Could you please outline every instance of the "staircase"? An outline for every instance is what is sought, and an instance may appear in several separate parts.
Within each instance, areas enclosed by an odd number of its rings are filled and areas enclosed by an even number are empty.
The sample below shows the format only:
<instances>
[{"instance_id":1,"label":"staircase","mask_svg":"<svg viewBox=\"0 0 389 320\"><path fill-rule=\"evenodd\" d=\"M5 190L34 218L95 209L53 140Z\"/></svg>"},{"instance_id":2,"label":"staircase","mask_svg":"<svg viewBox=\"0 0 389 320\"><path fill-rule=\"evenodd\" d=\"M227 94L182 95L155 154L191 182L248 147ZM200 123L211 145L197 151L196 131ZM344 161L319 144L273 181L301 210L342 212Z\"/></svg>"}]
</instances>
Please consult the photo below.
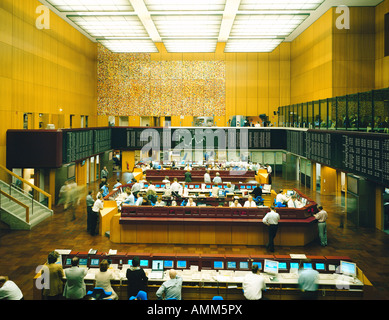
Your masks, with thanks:
<instances>
[{"instance_id":1,"label":"staircase","mask_svg":"<svg viewBox=\"0 0 389 320\"><path fill-rule=\"evenodd\" d=\"M11 196L14 199L10 199L6 196L0 193L0 220L9 226L11 230L30 230L41 222L45 220L53 215L53 211L41 203L35 200L33 200L31 195L16 187L8 184L1 180L0 181L0 190ZM26 219L26 211L29 213ZM28 210L25 210L27 206Z\"/></svg>"}]
</instances>

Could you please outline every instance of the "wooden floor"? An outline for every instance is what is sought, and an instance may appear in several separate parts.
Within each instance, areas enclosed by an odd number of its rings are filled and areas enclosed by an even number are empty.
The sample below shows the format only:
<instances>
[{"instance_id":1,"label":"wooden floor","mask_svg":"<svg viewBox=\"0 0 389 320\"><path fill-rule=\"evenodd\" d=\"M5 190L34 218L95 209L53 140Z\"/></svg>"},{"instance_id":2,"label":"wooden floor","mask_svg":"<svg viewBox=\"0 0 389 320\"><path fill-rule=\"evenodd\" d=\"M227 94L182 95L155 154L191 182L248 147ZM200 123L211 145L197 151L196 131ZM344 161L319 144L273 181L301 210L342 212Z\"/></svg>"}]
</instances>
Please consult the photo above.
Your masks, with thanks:
<instances>
[{"instance_id":1,"label":"wooden floor","mask_svg":"<svg viewBox=\"0 0 389 320\"><path fill-rule=\"evenodd\" d=\"M118 251L145 252L226 254L236 253L243 254L267 254L266 248L259 246L249 246L189 245L171 245L167 243L163 245L141 244L132 245L124 244L114 244L106 237L96 236L92 237L86 231L86 216L85 199L76 210L76 221L71 221L71 213L60 207L54 207L55 215L30 231L11 231L4 225L0 225L0 275L6 275L18 285L24 293L25 299L32 300L32 294L33 278L37 267L45 262L49 252L55 249L72 249L85 252L91 248L106 252L110 249L117 249ZM276 176L273 180L272 188L277 190L281 187L286 188L297 188L307 195L323 205L329 214L328 227L328 246L323 248L317 243L312 243L304 247L275 247L275 254L304 253L314 255L346 255L352 258L366 275L374 286L365 288L364 300L384 300L389 299L389 235L377 230L357 228L347 221L347 214L341 204L341 200L333 196L321 196L295 181L285 181L281 178ZM113 183L121 173L115 173L110 179ZM97 191L98 186L95 182L89 187Z\"/></svg>"}]
</instances>

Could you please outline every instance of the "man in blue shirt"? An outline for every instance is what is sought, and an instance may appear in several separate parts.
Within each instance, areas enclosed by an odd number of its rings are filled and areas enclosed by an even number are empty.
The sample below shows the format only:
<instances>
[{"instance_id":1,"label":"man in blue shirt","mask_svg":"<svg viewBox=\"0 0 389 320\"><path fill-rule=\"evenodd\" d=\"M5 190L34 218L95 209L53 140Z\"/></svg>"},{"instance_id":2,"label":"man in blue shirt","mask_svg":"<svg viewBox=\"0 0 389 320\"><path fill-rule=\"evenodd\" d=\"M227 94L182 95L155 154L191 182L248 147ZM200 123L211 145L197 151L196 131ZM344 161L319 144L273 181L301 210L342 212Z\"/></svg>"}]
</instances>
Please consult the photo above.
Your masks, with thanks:
<instances>
[{"instance_id":1,"label":"man in blue shirt","mask_svg":"<svg viewBox=\"0 0 389 320\"><path fill-rule=\"evenodd\" d=\"M165 295L165 299L172 299L181 300L182 283L183 281L182 277L178 276L176 270L171 269L169 272L170 279L164 282L161 286L156 293L156 295L159 300L163 299L163 294Z\"/></svg>"},{"instance_id":2,"label":"man in blue shirt","mask_svg":"<svg viewBox=\"0 0 389 320\"><path fill-rule=\"evenodd\" d=\"M319 275L318 271L312 269L312 267L308 267L311 263L312 262L308 259L307 259L303 261L304 267L299 273L298 283L301 291L301 298L304 300L312 300L316 299L317 295L318 283L317 285L318 275Z\"/></svg>"}]
</instances>

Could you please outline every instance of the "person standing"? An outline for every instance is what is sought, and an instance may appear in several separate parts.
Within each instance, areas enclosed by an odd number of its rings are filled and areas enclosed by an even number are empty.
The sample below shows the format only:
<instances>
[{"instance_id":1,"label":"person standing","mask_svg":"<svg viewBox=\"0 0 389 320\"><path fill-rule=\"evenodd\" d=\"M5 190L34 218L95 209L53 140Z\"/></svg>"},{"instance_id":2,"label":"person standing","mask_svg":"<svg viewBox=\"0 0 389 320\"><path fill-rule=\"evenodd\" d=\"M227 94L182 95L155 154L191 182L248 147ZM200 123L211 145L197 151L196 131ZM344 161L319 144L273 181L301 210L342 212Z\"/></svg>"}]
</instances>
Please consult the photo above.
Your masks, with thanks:
<instances>
[{"instance_id":1,"label":"person standing","mask_svg":"<svg viewBox=\"0 0 389 320\"><path fill-rule=\"evenodd\" d=\"M189 169L185 172L184 176L185 174L185 180L183 181L188 182L192 182L192 178L191 171Z\"/></svg>"},{"instance_id":2,"label":"person standing","mask_svg":"<svg viewBox=\"0 0 389 320\"><path fill-rule=\"evenodd\" d=\"M132 259L132 265L126 272L126 278L128 279L128 283L127 288L128 298L132 297L137 295L139 291L143 291L147 292L147 288L148 278L146 275L145 271L140 267L140 260L137 256Z\"/></svg>"},{"instance_id":3,"label":"person standing","mask_svg":"<svg viewBox=\"0 0 389 320\"><path fill-rule=\"evenodd\" d=\"M0 276L0 300L24 300L22 292L18 286L13 281L9 280L4 276Z\"/></svg>"},{"instance_id":4,"label":"person standing","mask_svg":"<svg viewBox=\"0 0 389 320\"><path fill-rule=\"evenodd\" d=\"M63 294L65 298L73 300L78 300L83 299L86 294L86 287L84 279L87 274L87 268L78 268L79 262L79 257L73 257L71 263L71 268L65 269L65 273L67 281L66 282Z\"/></svg>"},{"instance_id":5,"label":"person standing","mask_svg":"<svg viewBox=\"0 0 389 320\"><path fill-rule=\"evenodd\" d=\"M273 205L270 207L271 211L267 213L263 219L263 223L268 226L269 240L267 246L266 246L269 251L274 252L274 239L277 233L278 227L278 223L280 219L280 218L279 214L275 211L275 207Z\"/></svg>"},{"instance_id":6,"label":"person standing","mask_svg":"<svg viewBox=\"0 0 389 320\"><path fill-rule=\"evenodd\" d=\"M104 177L107 181L108 177L108 173L109 174L108 170L106 166L104 166L101 172L101 179L104 179Z\"/></svg>"},{"instance_id":7,"label":"person standing","mask_svg":"<svg viewBox=\"0 0 389 320\"><path fill-rule=\"evenodd\" d=\"M322 205L318 206L319 211L316 215L315 213L314 216L318 222L318 230L320 241L321 246L327 246L327 236L326 221L328 217L328 213L324 210L322 206L320 206Z\"/></svg>"},{"instance_id":8,"label":"person standing","mask_svg":"<svg viewBox=\"0 0 389 320\"><path fill-rule=\"evenodd\" d=\"M42 293L44 297L48 300L59 300L62 295L63 291L63 284L62 280L64 276L64 272L61 264L56 263L59 257L58 252L54 251L49 253L47 261L46 268L42 268L42 276L46 270L44 269L48 270L49 276L48 274L49 283L47 287L45 286Z\"/></svg>"},{"instance_id":9,"label":"person standing","mask_svg":"<svg viewBox=\"0 0 389 320\"><path fill-rule=\"evenodd\" d=\"M318 286L317 282L319 274L319 272L315 270L314 270L310 267L304 267L304 268L300 270L298 280L299 287L301 291L301 299L306 300L312 300L316 299ZM304 261L303 259L303 264L308 264L311 262L310 259L305 259Z\"/></svg>"},{"instance_id":10,"label":"person standing","mask_svg":"<svg viewBox=\"0 0 389 320\"><path fill-rule=\"evenodd\" d=\"M172 268L169 272L170 279L164 282L158 290L157 289L156 295L159 300L163 299L163 295L165 295L165 299L172 299L181 300L182 284L183 280L182 277L181 277L177 275L177 271L173 269Z\"/></svg>"},{"instance_id":11,"label":"person standing","mask_svg":"<svg viewBox=\"0 0 389 320\"><path fill-rule=\"evenodd\" d=\"M92 236L97 235L97 226L100 214L100 210L102 210L104 206L102 195L100 194L94 204L92 208L92 212L90 224L90 233Z\"/></svg>"},{"instance_id":12,"label":"person standing","mask_svg":"<svg viewBox=\"0 0 389 320\"><path fill-rule=\"evenodd\" d=\"M92 208L95 202L93 198L93 192L94 191L90 190L86 198L87 214L87 232L90 233L91 233L91 225L90 225L93 218L92 217L93 211L92 213Z\"/></svg>"},{"instance_id":13,"label":"person standing","mask_svg":"<svg viewBox=\"0 0 389 320\"><path fill-rule=\"evenodd\" d=\"M248 300L258 300L262 299L262 292L266 287L265 280L263 276L259 274L259 269L257 264L256 264L252 266L252 273L247 274L244 278L242 285L245 298Z\"/></svg>"},{"instance_id":14,"label":"person standing","mask_svg":"<svg viewBox=\"0 0 389 320\"><path fill-rule=\"evenodd\" d=\"M208 169L204 175L204 183L211 183L211 179L210 174Z\"/></svg>"}]
</instances>

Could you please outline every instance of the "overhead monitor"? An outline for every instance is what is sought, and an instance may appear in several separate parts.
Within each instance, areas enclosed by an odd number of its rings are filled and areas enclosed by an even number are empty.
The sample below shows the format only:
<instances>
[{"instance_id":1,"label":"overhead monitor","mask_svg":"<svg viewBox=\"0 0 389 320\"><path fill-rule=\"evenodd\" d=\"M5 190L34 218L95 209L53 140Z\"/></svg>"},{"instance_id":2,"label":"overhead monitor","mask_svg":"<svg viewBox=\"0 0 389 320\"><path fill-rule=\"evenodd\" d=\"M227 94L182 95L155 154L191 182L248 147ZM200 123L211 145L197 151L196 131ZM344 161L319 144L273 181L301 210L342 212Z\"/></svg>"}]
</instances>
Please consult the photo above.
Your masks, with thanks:
<instances>
[{"instance_id":1,"label":"overhead monitor","mask_svg":"<svg viewBox=\"0 0 389 320\"><path fill-rule=\"evenodd\" d=\"M177 268L186 268L186 264L187 265L185 260L178 260L177 263Z\"/></svg>"},{"instance_id":2,"label":"overhead monitor","mask_svg":"<svg viewBox=\"0 0 389 320\"><path fill-rule=\"evenodd\" d=\"M148 260L140 260L140 266L143 267L148 267L149 265L149 264Z\"/></svg>"},{"instance_id":3,"label":"overhead monitor","mask_svg":"<svg viewBox=\"0 0 389 320\"><path fill-rule=\"evenodd\" d=\"M351 262L341 260L340 263L340 273L351 276L356 277L357 274L356 269L356 264Z\"/></svg>"},{"instance_id":4,"label":"overhead monitor","mask_svg":"<svg viewBox=\"0 0 389 320\"><path fill-rule=\"evenodd\" d=\"M319 271L325 271L325 264L323 263L316 263L315 265L315 269Z\"/></svg>"},{"instance_id":5,"label":"overhead monitor","mask_svg":"<svg viewBox=\"0 0 389 320\"><path fill-rule=\"evenodd\" d=\"M90 267L91 266L99 266L99 259L91 259Z\"/></svg>"},{"instance_id":6,"label":"overhead monitor","mask_svg":"<svg viewBox=\"0 0 389 320\"><path fill-rule=\"evenodd\" d=\"M173 260L164 260L164 268L173 268Z\"/></svg>"},{"instance_id":7,"label":"overhead monitor","mask_svg":"<svg viewBox=\"0 0 389 320\"><path fill-rule=\"evenodd\" d=\"M163 271L164 261L162 260L153 260L152 263L152 270L159 271Z\"/></svg>"},{"instance_id":8,"label":"overhead monitor","mask_svg":"<svg viewBox=\"0 0 389 320\"><path fill-rule=\"evenodd\" d=\"M239 262L239 269L249 269L249 266L248 261L243 261Z\"/></svg>"},{"instance_id":9,"label":"overhead monitor","mask_svg":"<svg viewBox=\"0 0 389 320\"><path fill-rule=\"evenodd\" d=\"M277 261L265 259L264 264L264 272L266 273L273 274L277 274L278 272L278 264L279 262Z\"/></svg>"},{"instance_id":10,"label":"overhead monitor","mask_svg":"<svg viewBox=\"0 0 389 320\"><path fill-rule=\"evenodd\" d=\"M223 261L214 261L214 269L223 269L224 266Z\"/></svg>"},{"instance_id":11,"label":"overhead monitor","mask_svg":"<svg viewBox=\"0 0 389 320\"><path fill-rule=\"evenodd\" d=\"M128 260L127 264L131 266L132 266L132 259Z\"/></svg>"},{"instance_id":12,"label":"overhead monitor","mask_svg":"<svg viewBox=\"0 0 389 320\"><path fill-rule=\"evenodd\" d=\"M227 264L227 269L236 269L237 263L234 261L228 261Z\"/></svg>"}]
</instances>

